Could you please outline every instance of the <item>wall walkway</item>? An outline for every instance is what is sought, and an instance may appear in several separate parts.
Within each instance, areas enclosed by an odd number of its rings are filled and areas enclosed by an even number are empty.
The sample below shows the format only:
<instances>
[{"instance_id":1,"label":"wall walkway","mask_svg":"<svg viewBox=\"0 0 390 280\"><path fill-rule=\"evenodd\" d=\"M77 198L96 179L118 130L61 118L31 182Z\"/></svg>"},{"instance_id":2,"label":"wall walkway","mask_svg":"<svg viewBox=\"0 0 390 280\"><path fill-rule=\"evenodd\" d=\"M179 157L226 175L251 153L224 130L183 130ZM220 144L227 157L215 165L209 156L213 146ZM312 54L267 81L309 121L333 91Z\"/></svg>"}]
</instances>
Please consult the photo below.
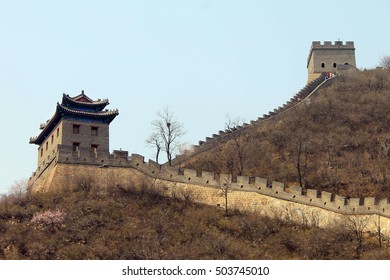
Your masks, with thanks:
<instances>
[{"instance_id":1,"label":"wall walkway","mask_svg":"<svg viewBox=\"0 0 390 280\"><path fill-rule=\"evenodd\" d=\"M56 188L71 187L79 184L82 178L90 180L97 187L103 189L121 186L127 188L144 185L154 186L163 193L170 196L192 196L195 202L224 207L223 189L227 188L229 200L227 207L281 218L323 227L328 227L349 217L357 217L370 220L370 231L376 231L378 218L380 219L383 233L390 235L390 200L372 197L362 198L349 198L322 191L311 189L304 190L296 185L287 189L283 183L275 181L271 182L264 178L239 176L235 179L226 174L217 174L209 172L199 172L189 169L182 169L160 165L152 161L144 162L144 157L134 154L129 157L123 157L127 153L123 151L115 151L108 159L95 161L95 157L90 161L77 155L57 154L52 166L40 177L30 182L34 191L43 190L55 191ZM58 149L63 151L68 148L63 146ZM120 152L120 158L116 152Z\"/></svg>"},{"instance_id":2,"label":"wall walkway","mask_svg":"<svg viewBox=\"0 0 390 280\"><path fill-rule=\"evenodd\" d=\"M297 106L305 103L312 95L316 94L319 89L323 87L327 86L331 83L334 78L330 79L326 79L327 74L321 74L320 76L309 83L304 87L288 101L284 104L262 116L255 120L250 121L250 123L245 123L241 126L238 126L234 133L238 134L243 133L249 128L253 128L255 126L260 126L265 122L280 116L288 112ZM183 163L189 158L211 149L217 144L222 142L226 142L232 139L233 135L231 131L227 130L217 132L219 133L214 134L210 137L206 137L204 141L203 140L199 141L198 145L194 145L189 153L185 153L181 155L179 155L171 161L173 166L178 166Z\"/></svg>"}]
</instances>

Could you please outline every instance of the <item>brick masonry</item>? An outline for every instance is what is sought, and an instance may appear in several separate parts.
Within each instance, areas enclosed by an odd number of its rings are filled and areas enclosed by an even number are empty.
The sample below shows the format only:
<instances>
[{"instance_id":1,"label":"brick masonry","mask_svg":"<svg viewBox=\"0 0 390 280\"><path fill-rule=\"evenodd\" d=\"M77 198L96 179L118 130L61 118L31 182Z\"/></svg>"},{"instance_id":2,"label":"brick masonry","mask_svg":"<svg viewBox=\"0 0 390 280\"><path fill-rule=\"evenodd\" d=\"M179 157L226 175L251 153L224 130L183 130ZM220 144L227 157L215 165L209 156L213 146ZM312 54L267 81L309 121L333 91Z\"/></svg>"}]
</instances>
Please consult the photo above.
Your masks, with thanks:
<instances>
[{"instance_id":1,"label":"brick masonry","mask_svg":"<svg viewBox=\"0 0 390 280\"><path fill-rule=\"evenodd\" d=\"M142 156L134 154L129 158L116 158L112 154L102 166L101 162L91 162L85 163L83 159L76 157L56 159L44 174L34 179L30 178L33 191L54 191L59 188L74 188L83 180L88 180L96 190L104 192L108 189L120 187L125 188L132 188L153 187L163 195L184 198L189 196L194 202L225 208L225 201L222 190L226 181L229 192L228 193L228 208L252 212L272 217L277 217L295 222L323 227L331 227L337 224L343 224L347 218L364 219L368 221L368 230L375 232L377 228L377 222L380 218L383 235L390 235L390 205L388 199L378 200L374 198L359 199L354 197L349 199L329 193L315 190L308 190L304 193L301 188L297 186L286 189L282 182L269 182L265 179L261 178L238 177L236 183L229 180L215 180L215 173L205 172L200 174L193 170L181 170L159 165L152 161L145 163ZM219 177L231 178L223 174Z\"/></svg>"},{"instance_id":2,"label":"brick masonry","mask_svg":"<svg viewBox=\"0 0 390 280\"><path fill-rule=\"evenodd\" d=\"M341 41L337 41L333 43L329 41L325 41L322 45L320 41L313 41L309 54L307 62L308 76L308 82L309 82L316 78L319 74L324 73L338 73L340 67L344 69L343 66L347 65L351 67L356 67L356 63L354 42L348 41L345 44Z\"/></svg>"}]
</instances>

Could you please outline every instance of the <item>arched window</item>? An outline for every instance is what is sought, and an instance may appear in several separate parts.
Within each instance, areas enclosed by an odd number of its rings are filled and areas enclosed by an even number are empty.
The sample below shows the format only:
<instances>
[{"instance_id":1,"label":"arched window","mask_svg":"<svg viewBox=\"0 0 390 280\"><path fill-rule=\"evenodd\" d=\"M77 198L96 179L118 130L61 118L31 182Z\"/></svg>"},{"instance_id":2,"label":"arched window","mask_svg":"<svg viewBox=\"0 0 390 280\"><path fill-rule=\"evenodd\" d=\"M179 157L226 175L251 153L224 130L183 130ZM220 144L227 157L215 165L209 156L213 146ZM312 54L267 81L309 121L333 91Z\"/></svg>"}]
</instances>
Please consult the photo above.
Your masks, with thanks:
<instances>
[{"instance_id":1,"label":"arched window","mask_svg":"<svg viewBox=\"0 0 390 280\"><path fill-rule=\"evenodd\" d=\"M345 65L349 65L348 61L347 63L346 61Z\"/></svg>"},{"instance_id":2,"label":"arched window","mask_svg":"<svg viewBox=\"0 0 390 280\"><path fill-rule=\"evenodd\" d=\"M321 67L324 68L325 68L325 63L321 63Z\"/></svg>"},{"instance_id":3,"label":"arched window","mask_svg":"<svg viewBox=\"0 0 390 280\"><path fill-rule=\"evenodd\" d=\"M336 68L337 64L335 63L333 63L333 67Z\"/></svg>"}]
</instances>

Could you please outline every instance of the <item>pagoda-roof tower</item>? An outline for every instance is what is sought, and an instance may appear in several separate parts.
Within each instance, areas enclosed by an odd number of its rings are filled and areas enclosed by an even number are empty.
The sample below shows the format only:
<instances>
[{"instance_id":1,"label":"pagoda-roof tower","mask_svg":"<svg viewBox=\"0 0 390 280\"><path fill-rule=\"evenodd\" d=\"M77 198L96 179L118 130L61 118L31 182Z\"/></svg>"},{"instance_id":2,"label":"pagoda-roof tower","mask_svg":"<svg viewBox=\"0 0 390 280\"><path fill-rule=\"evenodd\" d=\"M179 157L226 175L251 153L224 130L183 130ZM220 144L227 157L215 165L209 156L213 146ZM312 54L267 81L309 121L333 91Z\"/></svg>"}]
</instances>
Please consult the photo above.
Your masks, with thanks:
<instances>
[{"instance_id":1,"label":"pagoda-roof tower","mask_svg":"<svg viewBox=\"0 0 390 280\"><path fill-rule=\"evenodd\" d=\"M57 102L56 110L52 118L45 123L40 125L41 133L35 137L31 137L29 143L32 144L41 145L50 134L57 124L63 119L69 119L73 120L109 124L119 113L117 109L111 110L104 109L109 103L108 99L100 100L102 99L93 100L84 94L84 90L82 93L74 97L64 94L63 95L61 104Z\"/></svg>"},{"instance_id":2,"label":"pagoda-roof tower","mask_svg":"<svg viewBox=\"0 0 390 280\"><path fill-rule=\"evenodd\" d=\"M62 103L60 104L67 107L67 108L85 111L98 112L103 110L109 103L108 99L98 100L94 101L84 94L83 90L81 94L74 97L70 97L69 95L65 94L63 94Z\"/></svg>"}]
</instances>

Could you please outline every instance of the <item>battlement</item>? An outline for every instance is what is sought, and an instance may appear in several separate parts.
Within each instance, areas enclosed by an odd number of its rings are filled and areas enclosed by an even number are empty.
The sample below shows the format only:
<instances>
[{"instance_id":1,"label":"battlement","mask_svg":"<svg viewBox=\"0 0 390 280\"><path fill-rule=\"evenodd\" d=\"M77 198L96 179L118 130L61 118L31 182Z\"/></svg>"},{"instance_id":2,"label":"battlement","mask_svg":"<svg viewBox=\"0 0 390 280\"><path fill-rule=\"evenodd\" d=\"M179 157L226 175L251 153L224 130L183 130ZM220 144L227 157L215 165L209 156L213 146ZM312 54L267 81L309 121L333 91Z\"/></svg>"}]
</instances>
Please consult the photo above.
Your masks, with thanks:
<instances>
[{"instance_id":1,"label":"battlement","mask_svg":"<svg viewBox=\"0 0 390 280\"><path fill-rule=\"evenodd\" d=\"M345 45L343 41L335 41L334 43L331 41L325 41L322 43L319 41L313 41L312 44L312 48L324 48L329 49L327 48L336 49L343 48L345 49L349 49L353 48L354 50L354 42L352 41L347 41L346 40Z\"/></svg>"},{"instance_id":2,"label":"battlement","mask_svg":"<svg viewBox=\"0 0 390 280\"><path fill-rule=\"evenodd\" d=\"M333 42L329 41L325 41L322 43L319 41L313 41L310 50L307 60L308 76L308 82L315 77L320 73L338 73L339 66L344 65L348 65L356 68L355 50L354 41L346 41L345 43L342 41L337 41Z\"/></svg>"},{"instance_id":3,"label":"battlement","mask_svg":"<svg viewBox=\"0 0 390 280\"><path fill-rule=\"evenodd\" d=\"M248 192L253 192L283 200L314 207L325 209L336 213L350 215L359 215L376 214L390 218L390 198L379 199L374 197L360 198L350 198L323 191L312 189L303 189L298 186L292 186L287 188L283 182L272 181L259 177L240 176L234 177L228 174L219 174L211 172L198 171L189 169L181 169L157 164L153 161L145 162L143 157L133 153L129 160L129 165L137 169L150 176L163 180L172 181L178 183L200 185L218 189L228 187L231 191Z\"/></svg>"},{"instance_id":4,"label":"battlement","mask_svg":"<svg viewBox=\"0 0 390 280\"><path fill-rule=\"evenodd\" d=\"M169 182L180 183L187 185L196 185L216 189L228 188L232 191L253 193L257 193L262 195L313 207L317 207L340 214L351 215L359 214L360 215L375 214L390 218L390 198L380 199L374 197L360 198L350 198L341 196L327 192L313 189L303 189L298 186L291 186L287 189L284 183L275 181L270 181L264 178L258 177L241 176L233 177L228 174L219 174L210 172L176 168L158 164L150 159L147 163L142 155L133 154L129 157L127 151L114 151L112 154L98 155L86 151L74 152L70 146L59 145L56 155L47 166L53 166L59 163L66 164L79 164L106 168L112 170L127 168L135 169L149 177ZM30 178L30 182L34 183L45 170L41 168L40 172L37 172Z\"/></svg>"},{"instance_id":5,"label":"battlement","mask_svg":"<svg viewBox=\"0 0 390 280\"><path fill-rule=\"evenodd\" d=\"M322 43L319 41L313 41L312 44L308 57L307 61L307 65L308 67L314 50L355 50L354 43L353 41L346 41L345 44L341 41L335 41L334 43L331 41L325 41Z\"/></svg>"},{"instance_id":6,"label":"battlement","mask_svg":"<svg viewBox=\"0 0 390 280\"><path fill-rule=\"evenodd\" d=\"M291 109L298 105L307 98L316 92L322 86L330 83L331 79L326 79L326 74L320 74L318 77L307 84L288 101L274 110L269 112L256 120L253 120L248 123L244 123L242 126L238 126L234 133L243 133L247 129L251 127L261 125L265 121L267 121L287 112ZM224 130L225 131L220 130L219 132L214 134L210 137L206 137L205 140L200 140L197 145L192 145L192 152L188 154L186 153L178 156L172 161L172 165L176 166L185 161L188 156L194 156L210 149L214 146L215 143L218 143L231 140L233 136L232 131Z\"/></svg>"}]
</instances>

